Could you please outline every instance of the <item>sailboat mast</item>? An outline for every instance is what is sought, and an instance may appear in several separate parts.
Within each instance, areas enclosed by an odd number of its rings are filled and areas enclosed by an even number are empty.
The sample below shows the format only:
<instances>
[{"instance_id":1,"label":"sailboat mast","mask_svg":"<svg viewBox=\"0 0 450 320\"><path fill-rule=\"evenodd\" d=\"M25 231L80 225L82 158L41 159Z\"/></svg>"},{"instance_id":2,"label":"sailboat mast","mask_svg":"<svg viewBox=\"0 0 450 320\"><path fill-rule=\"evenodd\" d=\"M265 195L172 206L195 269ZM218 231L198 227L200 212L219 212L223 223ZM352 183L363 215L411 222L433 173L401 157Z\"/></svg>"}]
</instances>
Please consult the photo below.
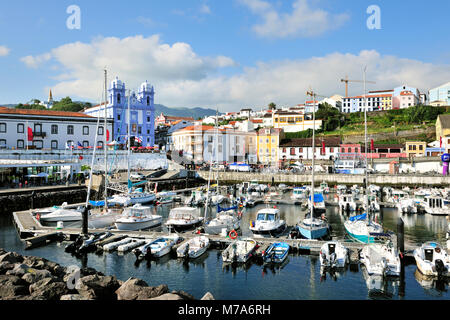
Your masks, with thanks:
<instances>
[{"instance_id":1,"label":"sailboat mast","mask_svg":"<svg viewBox=\"0 0 450 320\"><path fill-rule=\"evenodd\" d=\"M97 145L98 133L100 121L100 113L98 113L97 119L96 132L94 142L94 148L92 156L91 165L90 171L88 188L87 193L86 203L86 207L88 207L89 203L90 194L92 187L93 174L93 170L96 153ZM106 197L105 200L106 202Z\"/></svg>"},{"instance_id":2,"label":"sailboat mast","mask_svg":"<svg viewBox=\"0 0 450 320\"><path fill-rule=\"evenodd\" d=\"M127 152L127 184L130 179L130 163L131 143L131 113L130 106L131 92L132 91L128 90L128 108L127 112L128 126L128 133L127 138L128 144L127 142L128 147Z\"/></svg>"},{"instance_id":3,"label":"sailboat mast","mask_svg":"<svg viewBox=\"0 0 450 320\"><path fill-rule=\"evenodd\" d=\"M107 71L105 68L104 73L104 91L105 89L104 96L105 99L104 104L105 102L104 109L104 153L105 179L105 188L104 192L105 204L105 211L108 207L107 200L107 195L108 179L107 174L108 176L107 159L107 103L108 105L107 98Z\"/></svg>"},{"instance_id":4,"label":"sailboat mast","mask_svg":"<svg viewBox=\"0 0 450 320\"><path fill-rule=\"evenodd\" d=\"M312 190L311 197L311 223L313 219L314 209L314 176L315 156L315 94L316 93L312 92L313 100L313 127L312 146L312 177L311 192Z\"/></svg>"},{"instance_id":5,"label":"sailboat mast","mask_svg":"<svg viewBox=\"0 0 450 320\"><path fill-rule=\"evenodd\" d=\"M368 168L367 151L368 153L367 146L367 106L366 85L366 71L367 65L364 69L363 81L364 83L364 108L365 128L365 168L366 166L365 173L365 203L367 207L367 211L369 209L368 196Z\"/></svg>"},{"instance_id":6,"label":"sailboat mast","mask_svg":"<svg viewBox=\"0 0 450 320\"><path fill-rule=\"evenodd\" d=\"M218 138L218 109L216 109L216 155L217 175L217 192L219 195L219 156L218 147L219 143Z\"/></svg>"}]
</instances>

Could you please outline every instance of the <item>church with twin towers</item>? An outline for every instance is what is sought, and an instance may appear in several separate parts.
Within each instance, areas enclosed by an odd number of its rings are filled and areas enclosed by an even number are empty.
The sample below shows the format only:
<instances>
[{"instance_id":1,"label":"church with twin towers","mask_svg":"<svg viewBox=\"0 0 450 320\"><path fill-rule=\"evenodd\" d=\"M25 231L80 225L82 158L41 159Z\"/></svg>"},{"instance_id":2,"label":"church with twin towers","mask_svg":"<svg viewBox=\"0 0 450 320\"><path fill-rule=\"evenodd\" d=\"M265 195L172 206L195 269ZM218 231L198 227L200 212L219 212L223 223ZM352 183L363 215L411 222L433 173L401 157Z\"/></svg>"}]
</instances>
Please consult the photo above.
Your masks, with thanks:
<instances>
[{"instance_id":1,"label":"church with twin towers","mask_svg":"<svg viewBox=\"0 0 450 320\"><path fill-rule=\"evenodd\" d=\"M130 96L131 137L145 147L148 146L152 147L155 143L155 119L154 96L154 87L146 81L140 85L138 92L131 91ZM126 144L128 137L128 97L125 83L120 80L117 76L110 84L108 91L108 102L106 108L107 118L114 119L113 123L114 133L111 137L120 144ZM84 113L96 117L104 117L104 103L84 110Z\"/></svg>"}]
</instances>

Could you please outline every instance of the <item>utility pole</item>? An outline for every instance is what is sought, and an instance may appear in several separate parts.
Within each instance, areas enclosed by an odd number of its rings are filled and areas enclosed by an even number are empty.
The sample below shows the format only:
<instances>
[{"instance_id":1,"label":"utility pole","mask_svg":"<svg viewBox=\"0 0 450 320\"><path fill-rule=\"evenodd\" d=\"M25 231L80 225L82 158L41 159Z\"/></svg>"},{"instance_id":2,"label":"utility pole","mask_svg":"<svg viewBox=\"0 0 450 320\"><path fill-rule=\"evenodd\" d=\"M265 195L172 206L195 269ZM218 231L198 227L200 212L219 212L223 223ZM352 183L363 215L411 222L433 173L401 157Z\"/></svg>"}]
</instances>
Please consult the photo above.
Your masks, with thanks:
<instances>
[{"instance_id":1,"label":"utility pole","mask_svg":"<svg viewBox=\"0 0 450 320\"><path fill-rule=\"evenodd\" d=\"M104 95L105 99L104 112L104 155L105 177L105 186L104 195L105 201L104 199L105 207L105 211L106 211L108 207L107 198L108 176L107 159L107 99L107 71L105 67L104 74L104 82L105 80L104 87L105 90Z\"/></svg>"}]
</instances>

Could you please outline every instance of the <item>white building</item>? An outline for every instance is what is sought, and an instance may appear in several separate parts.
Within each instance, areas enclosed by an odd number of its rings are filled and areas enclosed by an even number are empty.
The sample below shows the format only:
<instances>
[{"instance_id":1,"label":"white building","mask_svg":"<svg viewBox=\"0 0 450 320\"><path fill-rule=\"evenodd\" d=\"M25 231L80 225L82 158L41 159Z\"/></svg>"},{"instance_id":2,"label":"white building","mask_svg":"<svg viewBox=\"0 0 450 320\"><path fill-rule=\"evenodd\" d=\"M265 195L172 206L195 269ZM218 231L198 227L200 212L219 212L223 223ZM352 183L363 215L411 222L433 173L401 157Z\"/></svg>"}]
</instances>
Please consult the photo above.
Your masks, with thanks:
<instances>
[{"instance_id":1,"label":"white building","mask_svg":"<svg viewBox=\"0 0 450 320\"><path fill-rule=\"evenodd\" d=\"M295 139L285 139L280 142L279 149L279 156L281 161L296 161L306 159L311 160L313 155L312 142L312 138L299 138ZM339 152L339 148L341 141L339 137L329 137L325 138L315 138L315 159L327 160L331 160L336 158Z\"/></svg>"},{"instance_id":2,"label":"white building","mask_svg":"<svg viewBox=\"0 0 450 320\"><path fill-rule=\"evenodd\" d=\"M82 113L75 112L53 111L49 110L19 109L0 107L0 147L8 149L31 149L62 150L66 149L66 145L73 145L75 148L80 145L84 147L94 146L96 133L97 119ZM113 127L112 120L108 118L108 125L106 134L104 128L104 120L101 119L98 132L97 147L103 147L105 134L110 135L110 142L112 137ZM31 129L30 133L27 128Z\"/></svg>"}]
</instances>

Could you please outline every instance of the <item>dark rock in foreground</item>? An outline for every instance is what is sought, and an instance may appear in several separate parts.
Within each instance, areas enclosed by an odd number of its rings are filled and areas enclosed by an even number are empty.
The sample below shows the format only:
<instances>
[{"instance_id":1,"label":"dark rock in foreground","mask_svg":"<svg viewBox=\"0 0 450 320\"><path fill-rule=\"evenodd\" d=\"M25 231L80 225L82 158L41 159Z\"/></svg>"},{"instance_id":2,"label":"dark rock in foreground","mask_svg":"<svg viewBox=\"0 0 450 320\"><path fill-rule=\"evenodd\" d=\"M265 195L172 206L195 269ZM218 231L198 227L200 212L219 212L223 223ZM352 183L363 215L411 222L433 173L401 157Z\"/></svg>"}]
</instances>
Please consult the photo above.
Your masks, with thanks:
<instances>
[{"instance_id":1,"label":"dark rock in foreground","mask_svg":"<svg viewBox=\"0 0 450 320\"><path fill-rule=\"evenodd\" d=\"M62 267L58 264L39 257L23 256L13 252L8 252L0 248L0 300L195 300L193 296L183 291L170 291L167 285L163 284L155 287L149 286L145 281L135 278L130 278L124 282L113 276L107 276L91 268L78 269L75 277L73 268ZM214 300L212 294L208 292L200 300Z\"/></svg>"}]
</instances>

